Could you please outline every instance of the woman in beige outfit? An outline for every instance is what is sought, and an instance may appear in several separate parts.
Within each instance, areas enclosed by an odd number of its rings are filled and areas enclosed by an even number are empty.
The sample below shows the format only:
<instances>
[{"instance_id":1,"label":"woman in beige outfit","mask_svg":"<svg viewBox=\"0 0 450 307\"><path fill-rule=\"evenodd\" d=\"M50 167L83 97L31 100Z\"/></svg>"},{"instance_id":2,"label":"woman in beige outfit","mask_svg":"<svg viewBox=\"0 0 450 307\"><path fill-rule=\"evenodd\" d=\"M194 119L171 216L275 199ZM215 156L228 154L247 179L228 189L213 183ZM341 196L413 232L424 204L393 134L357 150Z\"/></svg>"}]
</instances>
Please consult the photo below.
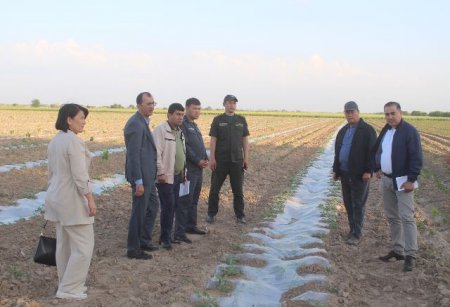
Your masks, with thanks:
<instances>
[{"instance_id":1,"label":"woman in beige outfit","mask_svg":"<svg viewBox=\"0 0 450 307\"><path fill-rule=\"evenodd\" d=\"M45 204L45 219L55 222L57 243L56 250L56 260L59 283L56 298L80 300L87 297L85 284L91 260L94 244L93 222L96 211L96 206L90 189L88 169L91 161L91 154L88 150L85 143L76 135L83 130L88 113L87 109L76 104L66 104L60 108L55 127L59 132L51 141L48 146L48 159L49 181Z\"/></svg>"}]
</instances>

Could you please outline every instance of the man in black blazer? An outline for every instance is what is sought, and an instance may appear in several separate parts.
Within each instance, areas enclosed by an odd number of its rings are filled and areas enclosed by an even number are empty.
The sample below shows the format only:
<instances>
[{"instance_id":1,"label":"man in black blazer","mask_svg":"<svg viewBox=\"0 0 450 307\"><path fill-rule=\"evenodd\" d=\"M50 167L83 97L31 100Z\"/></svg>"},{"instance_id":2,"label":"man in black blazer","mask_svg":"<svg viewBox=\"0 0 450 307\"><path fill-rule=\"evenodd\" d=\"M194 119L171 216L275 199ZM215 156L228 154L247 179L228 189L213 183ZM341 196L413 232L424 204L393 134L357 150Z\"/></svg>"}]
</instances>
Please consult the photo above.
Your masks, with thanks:
<instances>
[{"instance_id":1,"label":"man in black blazer","mask_svg":"<svg viewBox=\"0 0 450 307\"><path fill-rule=\"evenodd\" d=\"M137 259L151 259L152 255L144 253L144 250L149 251L158 249L151 244L151 236L156 216L158 212L159 205L157 193L155 185L156 171L156 147L149 127L150 119L156 104L151 94L147 92L143 92L138 95L136 99L137 107L138 111L129 119L124 128L124 133L126 149L126 156L125 173L127 181L131 184L132 190L132 209L129 224L127 248L127 257Z\"/></svg>"}]
</instances>

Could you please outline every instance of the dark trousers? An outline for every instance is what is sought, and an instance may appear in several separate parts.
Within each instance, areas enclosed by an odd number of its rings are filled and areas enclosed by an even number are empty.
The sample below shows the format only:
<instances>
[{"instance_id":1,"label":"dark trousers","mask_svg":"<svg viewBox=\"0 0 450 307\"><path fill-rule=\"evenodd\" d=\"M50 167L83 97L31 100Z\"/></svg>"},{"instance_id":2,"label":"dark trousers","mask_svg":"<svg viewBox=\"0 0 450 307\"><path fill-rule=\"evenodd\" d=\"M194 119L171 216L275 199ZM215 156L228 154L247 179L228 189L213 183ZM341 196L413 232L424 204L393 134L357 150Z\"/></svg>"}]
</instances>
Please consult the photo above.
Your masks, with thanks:
<instances>
[{"instance_id":1,"label":"dark trousers","mask_svg":"<svg viewBox=\"0 0 450 307\"><path fill-rule=\"evenodd\" d=\"M136 186L132 186L132 208L129 222L127 246L127 251L132 253L140 250L141 246L149 245L151 242L151 237L156 217L158 213L159 204L155 184L150 186L144 186L144 194L140 197L135 197Z\"/></svg>"},{"instance_id":2,"label":"dark trousers","mask_svg":"<svg viewBox=\"0 0 450 307\"><path fill-rule=\"evenodd\" d=\"M216 170L212 172L211 181L211 186L209 195L208 206L208 215L213 216L217 214L218 210L219 200L219 196L220 190L228 174L229 175L230 181L231 186L233 194L233 206L235 214L237 218L245 217L244 210L243 187L244 172L242 166L242 162L235 163L231 162L221 162L217 162Z\"/></svg>"},{"instance_id":3,"label":"dark trousers","mask_svg":"<svg viewBox=\"0 0 450 307\"><path fill-rule=\"evenodd\" d=\"M171 241L171 233L173 226L174 217L175 211L178 205L179 195L179 187L181 180L180 175L174 176L174 180L173 184L163 183L158 183L156 184L160 201L161 212L160 213L160 220L161 230L160 241L167 243Z\"/></svg>"},{"instance_id":4,"label":"dark trousers","mask_svg":"<svg viewBox=\"0 0 450 307\"><path fill-rule=\"evenodd\" d=\"M360 238L362 234L362 230L364 221L365 204L367 200L369 189L369 182L365 182L360 178L355 178L348 175L347 173L343 172L340 177L341 181L342 192L344 203L347 213L350 231L355 237Z\"/></svg>"},{"instance_id":5,"label":"dark trousers","mask_svg":"<svg viewBox=\"0 0 450 307\"><path fill-rule=\"evenodd\" d=\"M197 213L198 203L201 192L203 180L203 175L202 171L197 173L191 172L189 177L190 183L190 192L189 196L190 200L190 205L188 211L186 227L187 230L192 230L197 228Z\"/></svg>"}]
</instances>

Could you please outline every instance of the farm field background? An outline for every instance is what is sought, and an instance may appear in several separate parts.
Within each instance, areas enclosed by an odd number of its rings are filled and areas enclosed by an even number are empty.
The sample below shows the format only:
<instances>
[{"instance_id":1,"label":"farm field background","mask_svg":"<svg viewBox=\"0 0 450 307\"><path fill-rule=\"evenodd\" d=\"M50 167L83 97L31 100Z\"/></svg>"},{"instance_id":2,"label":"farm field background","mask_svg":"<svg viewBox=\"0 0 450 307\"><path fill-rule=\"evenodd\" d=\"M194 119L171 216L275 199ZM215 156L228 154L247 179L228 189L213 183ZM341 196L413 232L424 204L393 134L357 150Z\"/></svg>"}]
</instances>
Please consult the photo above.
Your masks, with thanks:
<instances>
[{"instance_id":1,"label":"farm field background","mask_svg":"<svg viewBox=\"0 0 450 307\"><path fill-rule=\"evenodd\" d=\"M205 283L217 264L227 253L237 252L246 232L273 215L276 206L289 192L293 178L304 169L345 121L342 114L279 112L237 112L246 116L251 136L250 167L244 183L246 209L249 222L245 227L234 224L232 209L232 195L228 184L224 184L218 222L210 227L208 235L203 238L192 236L195 244L178 246L171 252L156 251L152 261L145 264L129 260L124 256L131 194L128 185L121 185L97 197L99 212L95 226L96 244L88 282L89 297L85 304L91 306L121 306L129 304L129 297L133 298L131 305L154 305L189 304L192 293L205 290ZM420 241L426 252L418 262L424 294L407 294L419 299L440 304L446 297L438 286L443 285L450 290L450 282L444 273L450 273L450 217L449 190L450 168L445 159L450 150L450 120L445 118L405 117L420 131L425 157L425 164L420 189L416 195L418 224L421 236ZM53 299L57 279L55 269L36 265L31 260L43 215L39 214L33 218L8 225L0 225L0 305L12 306L21 300L46 305L57 305L61 303ZM336 223L325 242L335 269L328 272L330 284L318 286L333 294L333 302L344 305L362 303L357 299L366 291L371 299L376 300L377 294L369 289L384 290L364 279L360 281L361 287L348 294L350 273L363 274L358 266L369 253L375 254L388 248L387 226L383 220L377 179L373 179L368 208L368 239L363 242L365 253L348 250L340 235L346 232L345 214L340 203L336 205L338 215ZM57 109L0 108L0 166L17 164L46 159L46 146L55 133L54 124L57 114ZM134 110L117 111L93 109L88 116L86 129L81 136L92 151L124 147L122 128ZM0 173L0 205L13 206L19 198L32 198L37 193L46 189L48 168L44 165ZM104 154L93 159L91 178L101 179L124 171L124 151L116 153ZM206 169L199 208L200 226L205 227L206 205L211 173ZM214 116L219 113L205 110L197 123L209 148L209 126ZM379 131L385 123L382 115L361 114ZM151 118L151 129L166 119L165 110L158 110ZM409 286L414 282L407 276L405 280L392 280L388 282L394 287L402 282ZM301 288L284 296L291 306L298 306L289 299L306 289ZM391 268L376 278L388 278L396 272ZM356 262L341 256L352 253ZM398 299L395 293L387 293L387 298ZM155 227L154 240L159 237L159 227Z\"/></svg>"}]
</instances>

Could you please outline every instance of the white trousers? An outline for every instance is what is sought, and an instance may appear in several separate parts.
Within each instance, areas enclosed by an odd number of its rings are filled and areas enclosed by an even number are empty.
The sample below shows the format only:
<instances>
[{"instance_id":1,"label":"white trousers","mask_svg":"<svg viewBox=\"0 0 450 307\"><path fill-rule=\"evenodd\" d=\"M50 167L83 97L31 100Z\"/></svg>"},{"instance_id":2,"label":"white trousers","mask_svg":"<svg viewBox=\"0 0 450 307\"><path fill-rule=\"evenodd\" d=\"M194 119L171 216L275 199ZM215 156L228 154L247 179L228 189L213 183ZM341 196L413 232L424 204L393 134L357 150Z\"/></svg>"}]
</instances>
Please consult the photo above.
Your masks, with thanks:
<instances>
[{"instance_id":1,"label":"white trousers","mask_svg":"<svg viewBox=\"0 0 450 307\"><path fill-rule=\"evenodd\" d=\"M55 259L56 257L57 270L59 281L58 291L61 292L73 294L79 294L83 292L92 256L94 244L94 237L93 224L67 226L63 226L59 223L56 223L56 234L57 242Z\"/></svg>"}]
</instances>

